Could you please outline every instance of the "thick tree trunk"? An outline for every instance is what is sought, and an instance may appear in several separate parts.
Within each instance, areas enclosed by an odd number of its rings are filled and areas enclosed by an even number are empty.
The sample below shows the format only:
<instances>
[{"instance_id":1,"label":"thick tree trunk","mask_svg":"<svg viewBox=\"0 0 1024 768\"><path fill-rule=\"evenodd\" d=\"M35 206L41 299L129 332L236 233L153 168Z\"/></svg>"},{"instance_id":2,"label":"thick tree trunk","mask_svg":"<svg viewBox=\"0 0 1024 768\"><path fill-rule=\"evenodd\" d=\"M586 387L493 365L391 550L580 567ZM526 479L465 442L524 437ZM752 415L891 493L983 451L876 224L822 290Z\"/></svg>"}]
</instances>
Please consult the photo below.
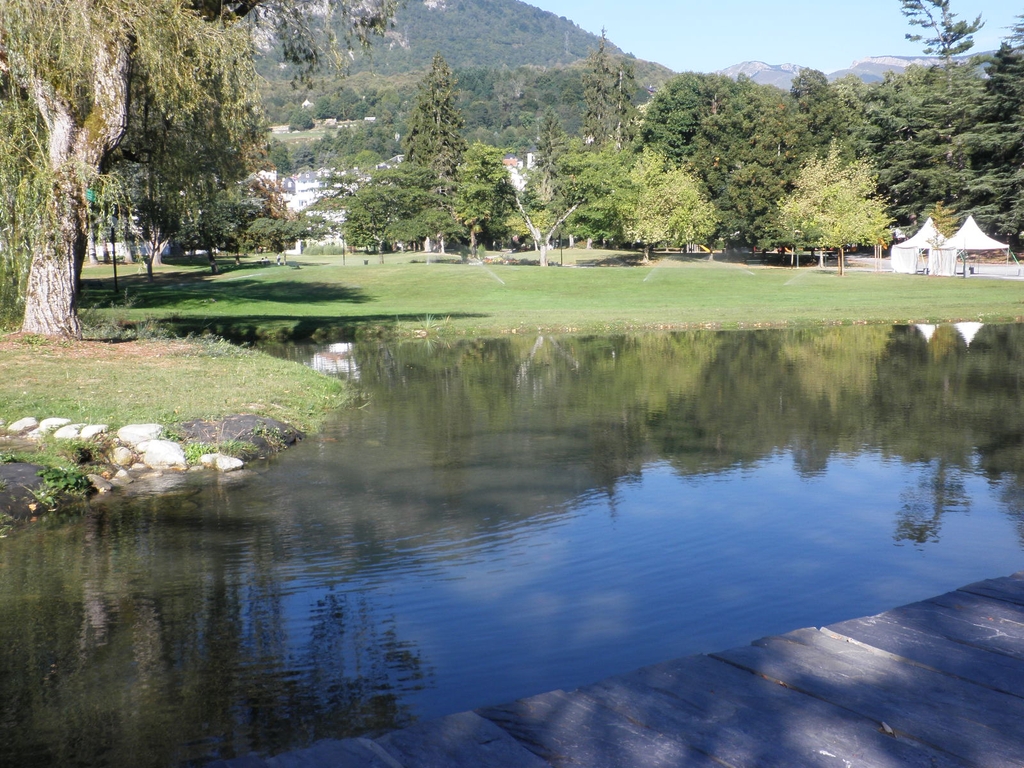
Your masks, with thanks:
<instances>
[{"instance_id":1,"label":"thick tree trunk","mask_svg":"<svg viewBox=\"0 0 1024 768\"><path fill-rule=\"evenodd\" d=\"M73 107L52 84L39 77L28 79L25 84L31 93L48 132L49 165L53 176L52 192L55 229L40 240L32 259L22 332L69 338L81 338L82 328L77 313L76 293L87 249L89 221L86 191L92 178L102 172L107 159L123 137L127 125L130 66L129 41L122 38L97 46L93 63L92 102L90 111L83 114Z\"/></svg>"},{"instance_id":2,"label":"thick tree trunk","mask_svg":"<svg viewBox=\"0 0 1024 768\"><path fill-rule=\"evenodd\" d=\"M34 254L28 281L25 312L22 328L23 333L69 338L81 338L82 330L77 314L76 289L77 273L74 254L69 249L61 253L56 253L39 250Z\"/></svg>"}]
</instances>

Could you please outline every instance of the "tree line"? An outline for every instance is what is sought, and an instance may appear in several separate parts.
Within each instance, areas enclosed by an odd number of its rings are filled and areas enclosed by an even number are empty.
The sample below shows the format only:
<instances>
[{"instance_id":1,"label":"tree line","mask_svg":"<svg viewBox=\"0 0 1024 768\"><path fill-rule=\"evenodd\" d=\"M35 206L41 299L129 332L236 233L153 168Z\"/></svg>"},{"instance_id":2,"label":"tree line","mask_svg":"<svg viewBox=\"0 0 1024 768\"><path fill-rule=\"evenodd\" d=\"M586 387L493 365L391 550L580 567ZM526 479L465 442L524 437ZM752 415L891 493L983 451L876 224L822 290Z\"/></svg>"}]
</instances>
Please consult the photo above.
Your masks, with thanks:
<instances>
[{"instance_id":1,"label":"tree line","mask_svg":"<svg viewBox=\"0 0 1024 768\"><path fill-rule=\"evenodd\" d=\"M929 216L945 225L947 236L971 212L986 231L1019 244L1021 229L1021 144L1023 25L1014 29L996 53L964 60L982 20L959 21L946 0L907 0L901 4L910 24L921 28L925 54L937 56L935 65L888 74L881 83L866 84L851 75L831 83L822 72L805 69L796 76L789 91L714 74L685 73L670 80L652 97L634 81L630 60L607 54L602 43L581 66L557 75L478 71L446 75L459 82L448 107L466 141L532 155L538 164L511 217L491 219L479 233L496 241L518 236L544 245L546 234L566 210L576 207L559 226L562 232L608 244L648 246L699 242L709 246L765 249L804 246L841 249L850 244L886 244L896 228L909 235ZM341 131L282 159L307 163L367 160L374 133L392 138L386 152L408 145L396 139L423 104L410 94L391 92L384 125ZM689 223L679 203L657 216L653 201L691 200L707 202ZM593 121L615 120L595 134ZM668 179L689 189L664 190ZM650 173L655 165L673 174Z\"/></svg>"}]
</instances>

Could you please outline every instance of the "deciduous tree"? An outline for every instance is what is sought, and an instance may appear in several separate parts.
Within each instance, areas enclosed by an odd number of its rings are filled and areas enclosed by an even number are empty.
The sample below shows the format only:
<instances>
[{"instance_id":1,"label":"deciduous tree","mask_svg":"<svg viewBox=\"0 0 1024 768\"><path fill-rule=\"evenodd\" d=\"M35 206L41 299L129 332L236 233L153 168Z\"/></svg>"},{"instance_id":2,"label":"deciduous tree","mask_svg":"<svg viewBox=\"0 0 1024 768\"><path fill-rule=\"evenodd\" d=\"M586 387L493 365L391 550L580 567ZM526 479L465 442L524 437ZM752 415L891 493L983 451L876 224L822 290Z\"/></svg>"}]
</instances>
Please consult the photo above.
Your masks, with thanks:
<instances>
[{"instance_id":1,"label":"deciduous tree","mask_svg":"<svg viewBox=\"0 0 1024 768\"><path fill-rule=\"evenodd\" d=\"M513 206L514 193L509 174L503 163L502 150L479 143L474 143L467 150L459 170L454 202L455 217L469 230L471 250L475 257L477 250L477 239L489 223L505 219Z\"/></svg>"},{"instance_id":2,"label":"deciduous tree","mask_svg":"<svg viewBox=\"0 0 1024 768\"><path fill-rule=\"evenodd\" d=\"M537 194L536 182L534 178L529 179L525 192L515 194L516 207L539 251L541 266L548 266L547 255L552 239L561 226L583 205L594 202L611 193L607 176L600 171L601 164L595 161L595 153L587 152L578 143L560 157L554 184L556 193L550 202L546 203Z\"/></svg>"},{"instance_id":3,"label":"deciduous tree","mask_svg":"<svg viewBox=\"0 0 1024 768\"><path fill-rule=\"evenodd\" d=\"M876 179L869 165L864 160L844 164L838 147L833 147L826 158L810 160L801 170L794 191L780 205L781 225L784 231L799 233L804 242L823 248L838 249L839 274L844 274L844 249L852 244L879 244L888 241L891 220L886 211L885 202L876 193Z\"/></svg>"},{"instance_id":4,"label":"deciduous tree","mask_svg":"<svg viewBox=\"0 0 1024 768\"><path fill-rule=\"evenodd\" d=\"M624 233L631 241L643 243L645 262L649 261L651 248L659 244L677 245L702 242L713 234L717 221L717 216L713 206L709 203L697 179L684 168L672 168L666 158L648 149L639 156L629 175L632 189L626 198L623 211Z\"/></svg>"}]
</instances>

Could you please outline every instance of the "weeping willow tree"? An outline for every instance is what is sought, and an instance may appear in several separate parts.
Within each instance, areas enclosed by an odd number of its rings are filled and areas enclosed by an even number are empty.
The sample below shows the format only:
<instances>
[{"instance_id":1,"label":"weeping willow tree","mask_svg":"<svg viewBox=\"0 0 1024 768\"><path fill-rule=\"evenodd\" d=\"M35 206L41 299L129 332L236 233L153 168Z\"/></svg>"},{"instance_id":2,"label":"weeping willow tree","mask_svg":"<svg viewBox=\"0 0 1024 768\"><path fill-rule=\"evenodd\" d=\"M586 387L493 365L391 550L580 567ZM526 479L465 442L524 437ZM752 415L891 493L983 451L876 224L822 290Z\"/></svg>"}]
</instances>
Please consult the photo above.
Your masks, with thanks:
<instances>
[{"instance_id":1,"label":"weeping willow tree","mask_svg":"<svg viewBox=\"0 0 1024 768\"><path fill-rule=\"evenodd\" d=\"M76 295L88 243L89 205L123 142L138 122L131 100L144 92L150 109L180 125L182 130L216 117L210 136L222 139L250 129L253 115L259 109L253 60L257 34L274 33L288 59L313 68L321 55L316 32L329 26L321 23L325 14L342 13L350 40L362 40L385 27L394 11L394 0L4 0L0 5L0 75L4 84L4 117L14 114L27 131L18 143L0 139L2 186L26 186L15 193L15 204L0 211L0 232L27 248L29 261L22 328L27 333L73 338L81 337Z\"/></svg>"},{"instance_id":2,"label":"weeping willow tree","mask_svg":"<svg viewBox=\"0 0 1024 768\"><path fill-rule=\"evenodd\" d=\"M46 223L39 215L45 212L46 190L40 187L38 169L45 161L45 149L38 141L40 127L38 114L8 78L0 76L0 329L14 328L21 322L34 233L44 228Z\"/></svg>"}]
</instances>

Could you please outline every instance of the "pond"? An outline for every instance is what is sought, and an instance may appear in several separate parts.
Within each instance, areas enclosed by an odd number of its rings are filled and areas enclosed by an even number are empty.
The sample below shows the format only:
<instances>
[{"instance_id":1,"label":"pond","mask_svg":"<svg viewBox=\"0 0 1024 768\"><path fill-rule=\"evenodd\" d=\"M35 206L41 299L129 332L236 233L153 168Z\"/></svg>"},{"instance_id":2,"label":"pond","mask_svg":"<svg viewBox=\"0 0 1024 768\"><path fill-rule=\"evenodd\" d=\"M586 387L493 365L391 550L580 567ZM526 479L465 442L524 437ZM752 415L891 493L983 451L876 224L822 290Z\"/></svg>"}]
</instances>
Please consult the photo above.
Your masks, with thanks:
<instances>
[{"instance_id":1,"label":"pond","mask_svg":"<svg viewBox=\"0 0 1024 768\"><path fill-rule=\"evenodd\" d=\"M194 765L251 752L272 754L322 738L358 735L557 688L571 688L656 661L743 645L760 636L869 614L1024 567L1024 325L1007 326L851 327L790 331L712 332L594 338L547 337L286 348L276 352L353 381L362 406L335 414L322 432L243 476L177 475L158 489L139 489L94 503L89 515L18 532L0 543L0 765Z\"/></svg>"}]
</instances>

